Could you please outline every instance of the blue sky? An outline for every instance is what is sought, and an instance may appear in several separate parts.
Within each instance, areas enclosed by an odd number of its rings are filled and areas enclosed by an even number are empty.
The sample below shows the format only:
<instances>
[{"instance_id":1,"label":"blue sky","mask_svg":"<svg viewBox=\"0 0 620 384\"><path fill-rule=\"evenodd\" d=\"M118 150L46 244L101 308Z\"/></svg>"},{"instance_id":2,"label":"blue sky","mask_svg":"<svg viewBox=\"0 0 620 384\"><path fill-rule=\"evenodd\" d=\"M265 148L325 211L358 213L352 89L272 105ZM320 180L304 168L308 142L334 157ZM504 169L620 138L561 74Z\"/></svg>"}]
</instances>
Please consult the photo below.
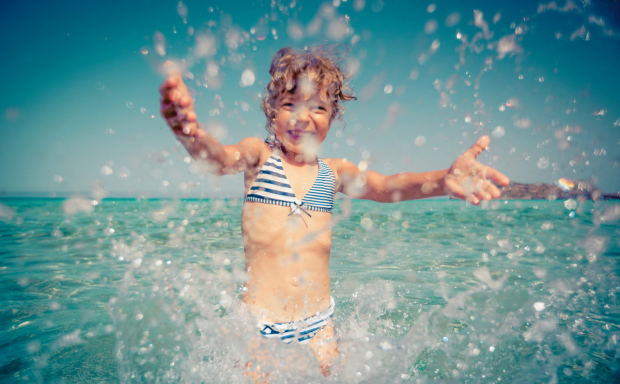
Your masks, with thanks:
<instances>
[{"instance_id":1,"label":"blue sky","mask_svg":"<svg viewBox=\"0 0 620 384\"><path fill-rule=\"evenodd\" d=\"M195 93L199 120L219 133L224 143L234 143L247 136L265 137L264 118L258 98L268 80L268 68L274 52L285 46L301 47L330 42L347 43L351 49L343 63L353 74L351 85L360 99L346 104L345 124L335 122L321 150L321 157L344 157L356 163L368 158L373 170L388 174L405 171L417 172L445 168L480 135L503 128L504 135L495 139L480 160L499 169L516 182L554 182L560 177L590 179L607 192L620 191L620 108L617 95L620 82L620 23L617 3L608 1L543 2L441 1L273 1L228 2L176 1L93 2L5 2L0 8L3 92L0 96L0 196L90 194L94 183L105 186L110 196L181 197L242 196L243 188L240 175L221 178L201 174L195 163L188 159L158 114L158 87L162 80L161 65L168 58L186 66L186 80ZM255 82L242 88L241 75L246 69L255 74Z\"/></svg>"}]
</instances>

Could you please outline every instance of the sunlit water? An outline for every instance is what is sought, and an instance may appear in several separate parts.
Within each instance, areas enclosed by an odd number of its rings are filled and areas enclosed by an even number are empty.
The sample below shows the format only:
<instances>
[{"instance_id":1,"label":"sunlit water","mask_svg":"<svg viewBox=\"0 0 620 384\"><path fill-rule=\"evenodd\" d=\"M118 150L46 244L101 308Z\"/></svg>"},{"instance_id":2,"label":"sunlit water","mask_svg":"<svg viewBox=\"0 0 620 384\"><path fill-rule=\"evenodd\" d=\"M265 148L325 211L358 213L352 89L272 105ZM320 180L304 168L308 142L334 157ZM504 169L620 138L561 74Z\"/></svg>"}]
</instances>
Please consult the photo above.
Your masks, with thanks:
<instances>
[{"instance_id":1,"label":"sunlit water","mask_svg":"<svg viewBox=\"0 0 620 384\"><path fill-rule=\"evenodd\" d=\"M269 352L261 367L274 383L357 382L610 382L618 379L620 322L618 264L620 245L619 207L609 202L583 202L570 211L562 201L499 201L482 208L455 201L421 201L387 205L356 201L338 201L331 259L332 292L337 304L334 316L342 354L330 378L321 377L317 362L308 348L260 339L245 318L239 300L244 275L239 200L103 200L92 214L64 215L62 200L10 199L1 202L14 210L0 222L0 316L0 382L164 382L245 383L244 363L254 357L247 345L259 340L258 350Z\"/></svg>"}]
</instances>

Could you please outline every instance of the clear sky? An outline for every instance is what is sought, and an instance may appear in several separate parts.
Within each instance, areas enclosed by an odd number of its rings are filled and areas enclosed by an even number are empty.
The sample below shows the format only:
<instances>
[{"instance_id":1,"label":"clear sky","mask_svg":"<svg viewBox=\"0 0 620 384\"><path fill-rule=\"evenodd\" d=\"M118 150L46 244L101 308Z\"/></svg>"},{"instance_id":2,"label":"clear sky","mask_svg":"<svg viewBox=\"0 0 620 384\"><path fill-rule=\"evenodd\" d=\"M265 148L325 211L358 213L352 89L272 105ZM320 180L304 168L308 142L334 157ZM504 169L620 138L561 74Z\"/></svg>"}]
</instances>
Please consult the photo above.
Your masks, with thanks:
<instances>
[{"instance_id":1,"label":"clear sky","mask_svg":"<svg viewBox=\"0 0 620 384\"><path fill-rule=\"evenodd\" d=\"M158 113L158 87L162 80L161 65L168 58L185 66L186 81L195 93L199 120L228 144L249 136L266 137L259 95L269 79L268 70L273 53L285 46L298 47L331 42L346 43L351 49L342 64L353 74L351 84L359 100L346 104L345 124L335 122L321 150L321 157L344 157L356 163L368 158L372 170L388 174L405 171L418 172L445 168L481 134L493 134L491 148L480 158L517 182L556 182L559 177L589 179L608 193L620 191L620 36L620 6L616 0L584 0L548 2L344 0L329 2L303 0L209 1L34 1L1 2L0 13L2 91L0 101L0 196L92 194L93 185L104 186L110 196L183 197L239 197L244 193L240 175L220 178L202 174L193 160L189 161Z\"/></svg>"}]
</instances>

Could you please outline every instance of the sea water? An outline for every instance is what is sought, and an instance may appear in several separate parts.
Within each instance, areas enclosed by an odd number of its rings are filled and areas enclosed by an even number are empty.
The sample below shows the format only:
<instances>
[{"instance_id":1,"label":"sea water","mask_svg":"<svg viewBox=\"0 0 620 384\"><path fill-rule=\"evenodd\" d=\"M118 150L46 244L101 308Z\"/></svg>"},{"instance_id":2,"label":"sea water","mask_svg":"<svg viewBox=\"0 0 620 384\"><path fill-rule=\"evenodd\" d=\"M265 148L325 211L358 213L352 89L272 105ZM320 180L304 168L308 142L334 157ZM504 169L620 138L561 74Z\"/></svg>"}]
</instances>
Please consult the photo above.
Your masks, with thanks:
<instances>
[{"instance_id":1,"label":"sea water","mask_svg":"<svg viewBox=\"0 0 620 384\"><path fill-rule=\"evenodd\" d=\"M256 357L273 383L482 382L614 382L620 375L620 313L619 304L620 206L613 202L569 201L496 201L478 208L460 201L431 200L386 204L348 200L336 201L330 269L336 309L333 317L339 339L340 355L328 378L320 375L318 362L307 347L259 339L239 303L245 276L240 220L242 200L165 200L105 199L90 212L73 213L62 199L3 199L0 226L0 382L165 382L246 383L244 363Z\"/></svg>"}]
</instances>

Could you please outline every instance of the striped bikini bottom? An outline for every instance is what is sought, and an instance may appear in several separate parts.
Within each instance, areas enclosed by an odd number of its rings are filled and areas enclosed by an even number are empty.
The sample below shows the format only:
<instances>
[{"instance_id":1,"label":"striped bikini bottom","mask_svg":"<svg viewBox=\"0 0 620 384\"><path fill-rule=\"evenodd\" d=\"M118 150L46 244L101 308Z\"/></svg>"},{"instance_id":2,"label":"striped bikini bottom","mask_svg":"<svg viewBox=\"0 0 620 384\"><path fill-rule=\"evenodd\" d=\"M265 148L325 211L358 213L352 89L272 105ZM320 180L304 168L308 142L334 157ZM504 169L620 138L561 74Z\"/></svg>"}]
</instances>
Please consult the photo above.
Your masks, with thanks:
<instances>
[{"instance_id":1,"label":"striped bikini bottom","mask_svg":"<svg viewBox=\"0 0 620 384\"><path fill-rule=\"evenodd\" d=\"M278 338L287 344L297 341L300 344L307 344L313 336L317 334L329 321L333 315L335 304L333 297L330 297L330 306L325 310L305 319L284 323L279 323L259 322L258 326L262 335L267 338Z\"/></svg>"}]
</instances>

